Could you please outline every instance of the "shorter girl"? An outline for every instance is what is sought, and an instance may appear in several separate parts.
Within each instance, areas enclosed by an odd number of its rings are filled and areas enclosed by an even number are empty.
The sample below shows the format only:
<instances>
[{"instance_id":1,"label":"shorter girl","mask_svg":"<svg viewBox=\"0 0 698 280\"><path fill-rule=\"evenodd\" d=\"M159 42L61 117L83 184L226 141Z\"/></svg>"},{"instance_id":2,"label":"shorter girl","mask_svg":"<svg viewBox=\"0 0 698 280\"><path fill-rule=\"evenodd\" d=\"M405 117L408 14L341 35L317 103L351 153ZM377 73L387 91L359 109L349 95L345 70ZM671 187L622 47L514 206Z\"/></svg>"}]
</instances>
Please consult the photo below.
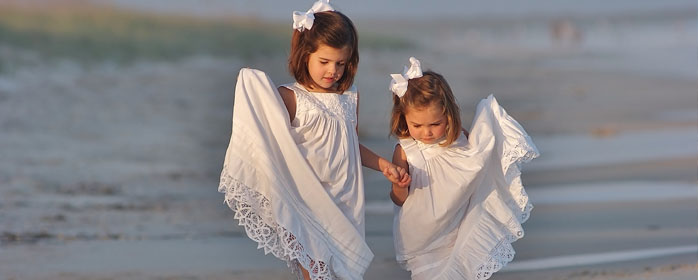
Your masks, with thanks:
<instances>
[{"instance_id":1,"label":"shorter girl","mask_svg":"<svg viewBox=\"0 0 698 280\"><path fill-rule=\"evenodd\" d=\"M519 165L538 156L538 151L522 127L502 109L492 95L479 102L469 137L461 127L458 108L449 85L440 74L429 71L422 73L418 59L410 58L411 66L404 74L392 74L391 90L395 93L391 119L391 133L400 139L394 150L393 163L409 170L412 180L408 187L394 183L390 195L397 206L394 221L394 236L397 262L412 273L412 279L486 279L514 258L514 250L510 244L524 235L521 224L526 220L532 207L521 183Z\"/></svg>"}]
</instances>

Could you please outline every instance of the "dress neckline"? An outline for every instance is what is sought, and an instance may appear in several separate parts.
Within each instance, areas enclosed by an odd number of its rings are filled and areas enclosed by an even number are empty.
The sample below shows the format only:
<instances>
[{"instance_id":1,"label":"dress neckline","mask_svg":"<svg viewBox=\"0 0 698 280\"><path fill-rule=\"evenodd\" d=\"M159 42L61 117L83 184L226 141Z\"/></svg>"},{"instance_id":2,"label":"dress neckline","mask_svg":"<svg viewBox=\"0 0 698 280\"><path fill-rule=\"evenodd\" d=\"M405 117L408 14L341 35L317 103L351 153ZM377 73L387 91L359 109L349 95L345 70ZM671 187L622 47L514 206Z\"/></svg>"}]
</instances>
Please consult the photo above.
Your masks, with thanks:
<instances>
[{"instance_id":1,"label":"dress neckline","mask_svg":"<svg viewBox=\"0 0 698 280\"><path fill-rule=\"evenodd\" d=\"M418 146L423 147L428 147L441 146L440 144L444 143L446 140L446 136L442 137L433 143L425 143L421 141L414 138L412 138L417 144Z\"/></svg>"},{"instance_id":2,"label":"dress neckline","mask_svg":"<svg viewBox=\"0 0 698 280\"><path fill-rule=\"evenodd\" d=\"M296 82L293 84L300 88L309 93L324 94L332 94L340 96L344 96L344 92L340 93L332 92L326 92L312 91L307 88L303 85L297 82Z\"/></svg>"},{"instance_id":3,"label":"dress neckline","mask_svg":"<svg viewBox=\"0 0 698 280\"><path fill-rule=\"evenodd\" d=\"M434 143L429 144L427 143L422 142L412 137L408 137L413 141L414 141L415 145L420 148L420 150L430 149L437 148L447 148L456 146L467 145L468 141L467 137L461 132L459 136L454 142L447 146L442 146L440 145L446 141L446 136L443 137Z\"/></svg>"}]
</instances>

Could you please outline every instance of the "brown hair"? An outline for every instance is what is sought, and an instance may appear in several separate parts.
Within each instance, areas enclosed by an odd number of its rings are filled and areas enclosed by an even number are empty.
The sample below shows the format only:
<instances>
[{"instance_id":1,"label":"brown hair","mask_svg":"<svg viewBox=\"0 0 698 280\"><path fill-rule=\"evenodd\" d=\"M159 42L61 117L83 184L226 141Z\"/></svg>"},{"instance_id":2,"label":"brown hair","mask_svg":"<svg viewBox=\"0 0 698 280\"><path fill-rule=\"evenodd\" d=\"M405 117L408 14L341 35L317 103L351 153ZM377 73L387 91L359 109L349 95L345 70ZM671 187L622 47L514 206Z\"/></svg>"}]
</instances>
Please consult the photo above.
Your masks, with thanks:
<instances>
[{"instance_id":1,"label":"brown hair","mask_svg":"<svg viewBox=\"0 0 698 280\"><path fill-rule=\"evenodd\" d=\"M391 134L399 138L403 138L410 137L405 115L408 109L424 108L433 104L441 106L444 114L447 118L447 123L446 140L441 146L447 146L454 142L459 136L461 132L460 112L450 87L442 75L431 71L425 71L420 78L409 79L406 92L401 98L393 94L393 106L390 123L391 127Z\"/></svg>"},{"instance_id":2,"label":"brown hair","mask_svg":"<svg viewBox=\"0 0 698 280\"><path fill-rule=\"evenodd\" d=\"M289 58L289 71L294 77L296 81L305 86L318 86L311 78L307 68L309 56L316 51L320 45L326 45L330 47L340 49L346 46L350 47L350 53L349 58L346 62L343 76L337 82L337 91L342 92L350 88L353 83L359 60L358 47L358 36L352 21L346 16L340 12L336 11L327 11L314 14L315 19L311 29L302 31L294 30L291 41L291 48Z\"/></svg>"}]
</instances>

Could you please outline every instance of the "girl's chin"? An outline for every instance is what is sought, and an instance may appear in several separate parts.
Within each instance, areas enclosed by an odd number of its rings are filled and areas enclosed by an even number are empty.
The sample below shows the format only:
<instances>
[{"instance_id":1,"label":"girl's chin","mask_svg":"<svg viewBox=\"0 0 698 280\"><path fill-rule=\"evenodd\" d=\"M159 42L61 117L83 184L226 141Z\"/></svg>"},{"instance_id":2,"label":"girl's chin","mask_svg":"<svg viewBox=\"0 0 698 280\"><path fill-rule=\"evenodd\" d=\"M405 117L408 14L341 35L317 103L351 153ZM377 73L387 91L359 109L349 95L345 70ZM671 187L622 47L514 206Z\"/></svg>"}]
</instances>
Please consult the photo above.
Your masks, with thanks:
<instances>
[{"instance_id":1,"label":"girl's chin","mask_svg":"<svg viewBox=\"0 0 698 280\"><path fill-rule=\"evenodd\" d=\"M319 83L317 83L318 87L317 90L321 90L330 92L335 90L336 88L336 83L332 82L323 81Z\"/></svg>"},{"instance_id":2,"label":"girl's chin","mask_svg":"<svg viewBox=\"0 0 698 280\"><path fill-rule=\"evenodd\" d=\"M445 140L441 137L437 138L425 139L423 139L420 140L420 142L427 144L433 144L441 142L443 140Z\"/></svg>"}]
</instances>

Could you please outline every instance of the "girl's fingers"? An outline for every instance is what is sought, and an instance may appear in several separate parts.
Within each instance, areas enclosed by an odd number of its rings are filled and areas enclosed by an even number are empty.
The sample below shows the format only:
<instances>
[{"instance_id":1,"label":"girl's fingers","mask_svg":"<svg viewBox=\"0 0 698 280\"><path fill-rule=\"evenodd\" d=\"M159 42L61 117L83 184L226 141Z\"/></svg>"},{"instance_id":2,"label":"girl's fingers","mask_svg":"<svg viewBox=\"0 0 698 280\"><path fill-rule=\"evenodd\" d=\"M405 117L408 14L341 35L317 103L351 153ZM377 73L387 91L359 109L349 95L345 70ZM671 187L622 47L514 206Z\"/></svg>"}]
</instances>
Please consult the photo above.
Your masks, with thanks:
<instances>
[{"instance_id":1,"label":"girl's fingers","mask_svg":"<svg viewBox=\"0 0 698 280\"><path fill-rule=\"evenodd\" d=\"M384 172L383 170L383 175L392 183L398 184L400 182L400 178L398 177L393 176L387 168Z\"/></svg>"},{"instance_id":2,"label":"girl's fingers","mask_svg":"<svg viewBox=\"0 0 698 280\"><path fill-rule=\"evenodd\" d=\"M410 178L409 174L405 173L400 177L400 181L405 181L410 179L411 177Z\"/></svg>"},{"instance_id":3,"label":"girl's fingers","mask_svg":"<svg viewBox=\"0 0 698 280\"><path fill-rule=\"evenodd\" d=\"M403 168L402 167L398 167L398 172L400 176L397 177L404 177L407 173L407 171Z\"/></svg>"},{"instance_id":4,"label":"girl's fingers","mask_svg":"<svg viewBox=\"0 0 698 280\"><path fill-rule=\"evenodd\" d=\"M391 175L395 177L395 178L399 178L401 177L400 174L396 168L390 168L390 171Z\"/></svg>"}]
</instances>

